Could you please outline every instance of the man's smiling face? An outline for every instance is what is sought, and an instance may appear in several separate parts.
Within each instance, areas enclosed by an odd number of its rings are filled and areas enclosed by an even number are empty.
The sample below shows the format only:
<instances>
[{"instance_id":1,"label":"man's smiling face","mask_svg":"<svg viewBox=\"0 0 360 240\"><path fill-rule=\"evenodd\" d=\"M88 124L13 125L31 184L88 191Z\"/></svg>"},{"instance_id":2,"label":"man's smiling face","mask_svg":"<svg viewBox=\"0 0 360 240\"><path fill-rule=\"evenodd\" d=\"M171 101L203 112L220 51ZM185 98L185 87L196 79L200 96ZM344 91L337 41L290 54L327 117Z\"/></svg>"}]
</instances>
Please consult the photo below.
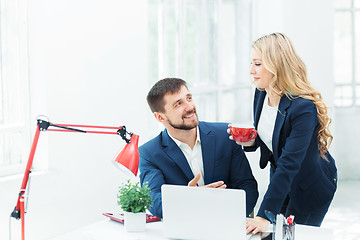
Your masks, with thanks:
<instances>
[{"instance_id":1,"label":"man's smiling face","mask_svg":"<svg viewBox=\"0 0 360 240\"><path fill-rule=\"evenodd\" d=\"M172 127L176 129L186 130L190 130L198 126L198 119L196 111L195 103L193 101L192 96L186 87L187 86L182 86L178 92L173 94L167 94L164 96L165 106L165 112L161 114L163 115L165 121Z\"/></svg>"}]
</instances>

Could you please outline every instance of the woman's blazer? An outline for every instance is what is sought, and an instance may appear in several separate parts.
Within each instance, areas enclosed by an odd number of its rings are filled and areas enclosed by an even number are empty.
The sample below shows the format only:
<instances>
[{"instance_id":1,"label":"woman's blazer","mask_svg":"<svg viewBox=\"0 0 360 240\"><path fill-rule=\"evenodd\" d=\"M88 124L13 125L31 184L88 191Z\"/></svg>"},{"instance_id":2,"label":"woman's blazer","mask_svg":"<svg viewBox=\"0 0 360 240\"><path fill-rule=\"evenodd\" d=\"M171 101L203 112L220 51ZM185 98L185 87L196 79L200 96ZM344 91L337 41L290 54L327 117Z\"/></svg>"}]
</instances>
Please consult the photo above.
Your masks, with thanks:
<instances>
[{"instance_id":1,"label":"woman's blazer","mask_svg":"<svg viewBox=\"0 0 360 240\"><path fill-rule=\"evenodd\" d=\"M278 107L278 111L274 128L272 141L273 149L272 153L257 135L255 146L249 147L244 147L245 151L254 151L260 146L260 167L264 169L270 160L272 168L277 168L272 176L267 190L257 215L265 218L264 210L269 210L275 214L279 213L286 197L288 194L295 205L296 210L306 213L312 212L322 205L332 200L336 190L337 180L337 171L333 157L328 152L325 159L320 156L317 138L319 125L317 115L317 109L314 103L301 97L294 97L290 99L285 94L281 99ZM266 92L256 89L254 99L254 125L257 130L258 123L261 113Z\"/></svg>"}]
</instances>

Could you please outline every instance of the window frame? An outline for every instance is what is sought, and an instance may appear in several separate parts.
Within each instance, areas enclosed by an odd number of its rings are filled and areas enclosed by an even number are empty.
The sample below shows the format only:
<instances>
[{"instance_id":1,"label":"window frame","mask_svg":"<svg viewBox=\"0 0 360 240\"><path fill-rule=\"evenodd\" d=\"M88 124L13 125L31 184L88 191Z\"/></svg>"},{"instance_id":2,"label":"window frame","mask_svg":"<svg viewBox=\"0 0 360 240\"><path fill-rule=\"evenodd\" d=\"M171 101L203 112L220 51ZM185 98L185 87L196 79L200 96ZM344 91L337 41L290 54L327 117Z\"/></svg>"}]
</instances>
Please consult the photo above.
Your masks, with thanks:
<instances>
[{"instance_id":1,"label":"window frame","mask_svg":"<svg viewBox=\"0 0 360 240\"><path fill-rule=\"evenodd\" d=\"M238 54L233 54L236 56L235 63L235 75L234 79L243 79L241 80L236 80L229 84L224 83L221 78L218 61L220 61L218 40L219 40L219 26L216 26L217 23L209 23L214 29L213 34L216 36L212 39L213 43L210 49L211 52L206 54L212 57L216 67L208 69L212 72L207 74L214 77L203 82L198 80L204 78L199 70L195 73L194 79L188 78L186 73L187 69L186 62L184 54L178 54L182 51L181 46L185 44L186 11L186 1L175 1L174 11L174 15L176 26L175 36L171 35L175 40L175 70L171 71L166 66L168 46L164 30L167 26L161 23L166 23L166 5L169 2L165 0L149 0L149 8L157 13L157 20L151 19L154 13L149 14L150 31L156 30L157 38L157 43L154 45L154 37L149 32L149 65L153 64L149 69L149 80L150 87L159 80L166 77L178 77L184 79L188 84L191 92L197 105L200 120L208 121L245 122L252 122L252 100L254 88L251 84L247 66L245 67L245 62L249 62L249 56L252 39L252 14L253 5L252 1L247 0L237 1L230 0L220 1L198 1L201 8L208 7L212 9L213 18L219 21L219 4L234 4L234 9L235 19L239 19L242 13L239 9L243 4L248 7L247 11L246 26L242 26L243 22L238 23L234 23L235 35L234 33L235 44L234 48ZM239 101L240 105L248 104L247 111L240 111L245 117L240 120L230 116L222 117L220 113L225 104L223 100L225 95L230 92L236 94L242 91L247 91L246 101ZM216 97L215 106L211 106L211 111L214 111L213 115L210 114L210 109L207 111L200 107L205 101L198 102L199 98L206 96L206 95ZM244 31L247 31L246 40L242 40ZM203 17L202 13L200 8L199 15ZM239 71L238 66L244 68ZM229 109L229 111L235 111L235 109ZM157 27L153 26L157 23ZM153 50L157 48L157 52Z\"/></svg>"},{"instance_id":2,"label":"window frame","mask_svg":"<svg viewBox=\"0 0 360 240\"><path fill-rule=\"evenodd\" d=\"M27 161L28 153L30 146L30 126L29 122L30 108L29 94L30 90L29 83L29 60L28 37L28 13L27 0L4 0L0 6L1 11L0 20L1 24L0 33L0 91L1 97L0 106L1 110L0 129L0 157L3 159L0 162L0 178L23 173Z\"/></svg>"},{"instance_id":3,"label":"window frame","mask_svg":"<svg viewBox=\"0 0 360 240\"><path fill-rule=\"evenodd\" d=\"M350 49L351 55L351 83L338 83L336 80L336 74L334 74L335 99L334 104L334 108L346 108L344 109L353 108L360 108L360 94L358 97L356 94L356 89L360 87L360 82L357 82L357 78L359 78L360 70L358 73L356 70L357 61L359 60L356 56L358 48L360 48L360 44L356 44L360 39L357 39L356 34L356 20L355 22L356 13L358 13L360 18L360 8L355 8L355 0L350 0L350 7L334 7L334 12L335 16L340 13L350 13L350 21L351 27L350 25L351 37L351 51ZM337 98L336 94L336 90L343 87L347 87L351 88L351 93L352 93L351 97L347 98ZM344 103L345 100L351 101L351 104ZM334 61L334 69L337 67ZM336 32L334 28L334 36ZM343 102L342 104L339 102ZM336 37L335 40L336 42ZM334 46L335 48L335 43Z\"/></svg>"}]
</instances>

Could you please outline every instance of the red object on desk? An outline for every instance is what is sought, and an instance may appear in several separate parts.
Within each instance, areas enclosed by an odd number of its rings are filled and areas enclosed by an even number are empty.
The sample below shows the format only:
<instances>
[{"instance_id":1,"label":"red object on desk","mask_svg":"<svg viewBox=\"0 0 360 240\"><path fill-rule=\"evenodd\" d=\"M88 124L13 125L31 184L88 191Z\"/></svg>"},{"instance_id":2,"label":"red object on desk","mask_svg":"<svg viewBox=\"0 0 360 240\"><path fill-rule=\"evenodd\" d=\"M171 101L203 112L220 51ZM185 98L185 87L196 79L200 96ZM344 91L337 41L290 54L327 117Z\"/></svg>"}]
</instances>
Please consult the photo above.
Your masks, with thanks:
<instances>
[{"instance_id":1,"label":"red object on desk","mask_svg":"<svg viewBox=\"0 0 360 240\"><path fill-rule=\"evenodd\" d=\"M104 216L108 217L112 220L122 223L124 223L124 214L117 214L107 213L103 213ZM161 221L161 218L148 214L146 214L146 221L147 223L152 222Z\"/></svg>"},{"instance_id":2,"label":"red object on desk","mask_svg":"<svg viewBox=\"0 0 360 240\"><path fill-rule=\"evenodd\" d=\"M293 223L294 217L295 216L291 215L286 219L288 220L286 220L288 225L292 225Z\"/></svg>"}]
</instances>

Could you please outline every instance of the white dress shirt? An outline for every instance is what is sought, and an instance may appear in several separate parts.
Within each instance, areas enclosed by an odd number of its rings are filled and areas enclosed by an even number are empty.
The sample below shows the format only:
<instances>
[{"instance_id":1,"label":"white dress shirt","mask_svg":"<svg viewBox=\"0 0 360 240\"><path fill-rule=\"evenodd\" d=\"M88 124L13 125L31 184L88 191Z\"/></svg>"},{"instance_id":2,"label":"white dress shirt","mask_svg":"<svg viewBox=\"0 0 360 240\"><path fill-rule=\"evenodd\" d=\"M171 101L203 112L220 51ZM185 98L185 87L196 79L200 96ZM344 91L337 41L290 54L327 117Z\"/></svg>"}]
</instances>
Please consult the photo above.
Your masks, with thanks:
<instances>
[{"instance_id":1,"label":"white dress shirt","mask_svg":"<svg viewBox=\"0 0 360 240\"><path fill-rule=\"evenodd\" d=\"M268 105L268 96L266 96L264 100L262 111L260 117L258 124L258 134L262 141L264 142L271 152L273 152L272 140L273 136L274 127L277 115L278 110L278 106L273 107Z\"/></svg>"},{"instance_id":2,"label":"white dress shirt","mask_svg":"<svg viewBox=\"0 0 360 240\"><path fill-rule=\"evenodd\" d=\"M199 129L197 126L197 135L194 147L191 149L189 145L178 140L173 137L172 137L169 132L169 135L179 147L185 156L192 171L195 177L200 171L201 175L201 176L197 184L200 186L204 186L204 171L202 153L200 137Z\"/></svg>"}]
</instances>

